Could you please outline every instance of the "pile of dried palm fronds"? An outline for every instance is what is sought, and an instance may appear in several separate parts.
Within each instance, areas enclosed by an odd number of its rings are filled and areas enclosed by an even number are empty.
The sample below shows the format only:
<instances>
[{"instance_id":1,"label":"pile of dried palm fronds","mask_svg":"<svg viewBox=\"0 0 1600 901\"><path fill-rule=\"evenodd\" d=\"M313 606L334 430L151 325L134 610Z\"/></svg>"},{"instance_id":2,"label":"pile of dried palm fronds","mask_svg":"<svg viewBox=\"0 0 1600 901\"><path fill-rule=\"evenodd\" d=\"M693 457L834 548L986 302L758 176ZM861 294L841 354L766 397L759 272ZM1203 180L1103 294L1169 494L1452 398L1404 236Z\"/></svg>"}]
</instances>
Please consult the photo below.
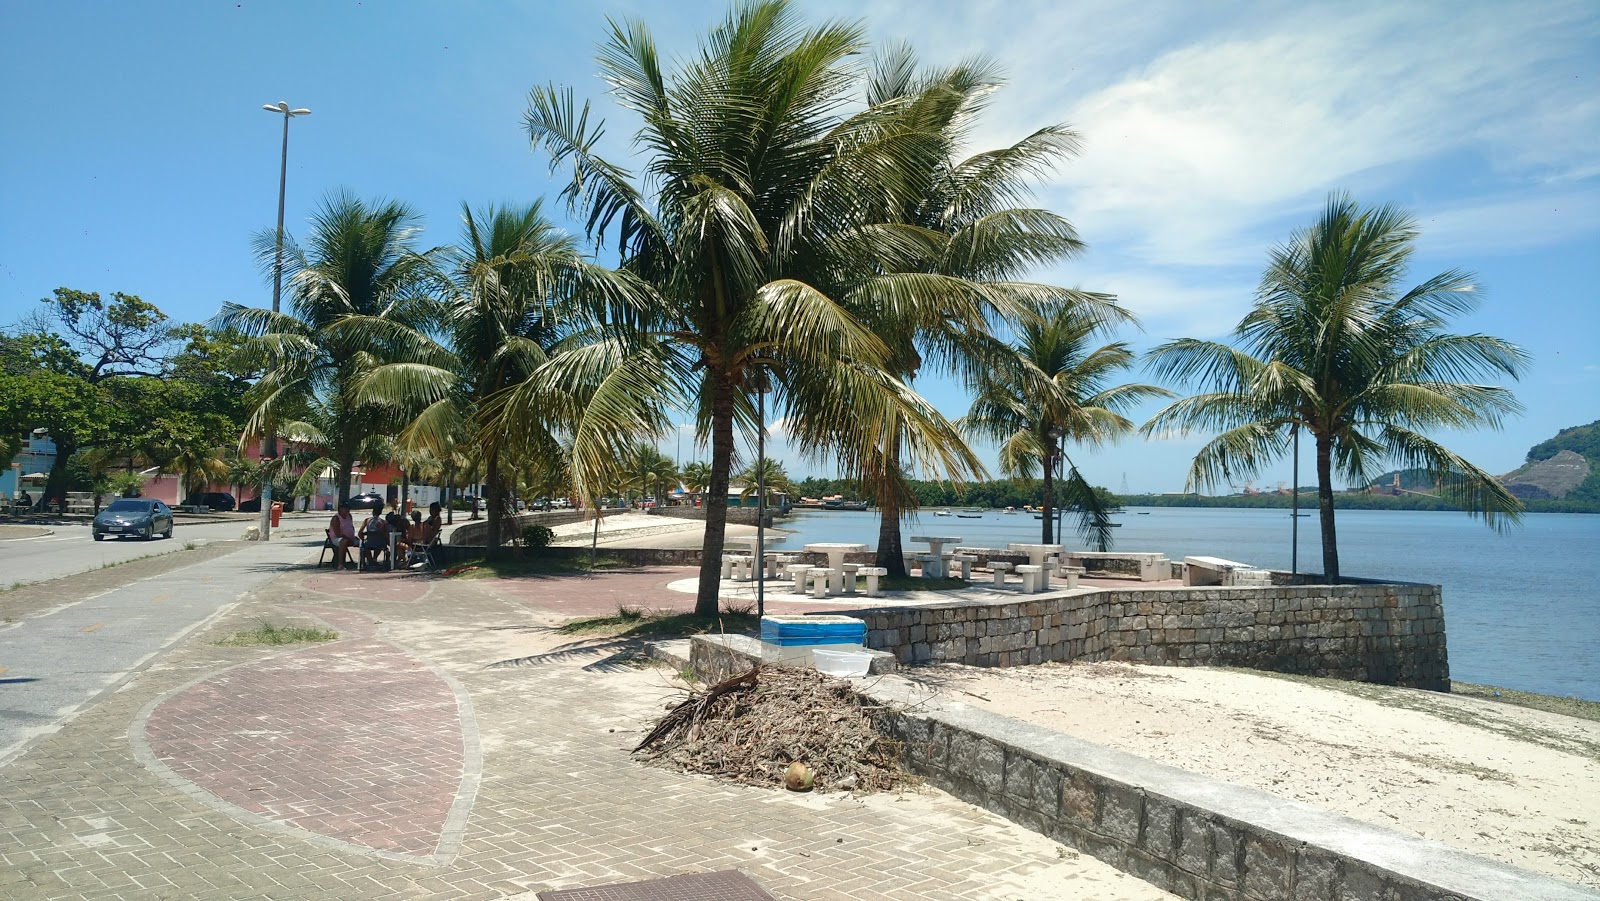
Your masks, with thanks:
<instances>
[{"instance_id":1,"label":"pile of dried palm fronds","mask_svg":"<svg viewBox=\"0 0 1600 901\"><path fill-rule=\"evenodd\" d=\"M895 789L907 779L898 766L899 743L878 734L848 681L826 677L812 670L760 666L711 686L673 707L634 751L687 770L754 784L781 786L791 764L799 762L810 766L817 789L876 791Z\"/></svg>"}]
</instances>

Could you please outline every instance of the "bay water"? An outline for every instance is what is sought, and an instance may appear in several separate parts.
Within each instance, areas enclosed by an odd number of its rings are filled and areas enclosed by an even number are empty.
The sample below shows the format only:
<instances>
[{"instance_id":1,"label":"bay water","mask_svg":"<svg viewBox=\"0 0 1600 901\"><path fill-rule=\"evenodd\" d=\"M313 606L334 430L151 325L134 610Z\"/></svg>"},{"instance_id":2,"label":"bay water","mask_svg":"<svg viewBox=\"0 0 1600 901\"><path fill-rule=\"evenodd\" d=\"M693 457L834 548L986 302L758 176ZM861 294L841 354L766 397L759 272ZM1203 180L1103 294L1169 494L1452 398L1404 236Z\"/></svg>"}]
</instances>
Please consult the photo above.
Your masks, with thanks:
<instances>
[{"instance_id":1,"label":"bay water","mask_svg":"<svg viewBox=\"0 0 1600 901\"><path fill-rule=\"evenodd\" d=\"M1340 510L1336 520L1341 571L1347 576L1442 585L1451 675L1456 680L1600 701L1600 514L1525 514L1520 525L1500 534L1462 513L1423 511ZM1175 561L1191 555L1216 556L1274 570L1291 568L1291 518L1287 510L1227 508L1130 508L1117 516L1114 550L1163 552ZM1003 547L1012 542L1038 542L1041 524L1030 514L987 511L978 519L936 516L927 508L901 526L906 550L922 547L910 541L913 536L959 536L964 546ZM800 510L776 524L787 533L777 547L796 549L809 542L857 542L876 547L879 523L876 512ZM1314 509L1299 520L1299 570L1321 572L1320 526ZM1067 546L1083 547L1067 520Z\"/></svg>"}]
</instances>

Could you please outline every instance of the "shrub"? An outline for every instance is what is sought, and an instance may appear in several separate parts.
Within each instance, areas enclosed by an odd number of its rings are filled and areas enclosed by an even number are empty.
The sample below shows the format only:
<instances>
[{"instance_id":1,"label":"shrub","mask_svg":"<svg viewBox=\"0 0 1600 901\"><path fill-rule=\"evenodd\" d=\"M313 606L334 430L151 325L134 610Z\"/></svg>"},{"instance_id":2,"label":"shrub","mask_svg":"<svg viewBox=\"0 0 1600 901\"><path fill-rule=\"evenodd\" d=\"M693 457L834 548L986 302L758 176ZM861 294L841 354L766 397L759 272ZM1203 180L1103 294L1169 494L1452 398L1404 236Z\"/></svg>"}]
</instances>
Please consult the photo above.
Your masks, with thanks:
<instances>
[{"instance_id":1,"label":"shrub","mask_svg":"<svg viewBox=\"0 0 1600 901\"><path fill-rule=\"evenodd\" d=\"M554 536L552 531L549 527L538 524L525 526L521 532L521 542L524 547L532 549L542 549L549 545Z\"/></svg>"}]
</instances>

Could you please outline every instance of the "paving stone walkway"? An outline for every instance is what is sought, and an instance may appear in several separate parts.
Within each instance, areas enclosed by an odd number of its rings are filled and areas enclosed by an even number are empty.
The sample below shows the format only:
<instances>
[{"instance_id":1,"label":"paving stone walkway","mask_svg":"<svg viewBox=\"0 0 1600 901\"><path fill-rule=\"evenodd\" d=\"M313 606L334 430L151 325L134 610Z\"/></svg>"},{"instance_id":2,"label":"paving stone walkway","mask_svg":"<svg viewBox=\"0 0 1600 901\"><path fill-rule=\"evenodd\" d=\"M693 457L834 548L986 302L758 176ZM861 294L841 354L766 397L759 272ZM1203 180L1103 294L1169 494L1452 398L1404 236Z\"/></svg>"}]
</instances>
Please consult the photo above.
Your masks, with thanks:
<instances>
[{"instance_id":1,"label":"paving stone walkway","mask_svg":"<svg viewBox=\"0 0 1600 901\"><path fill-rule=\"evenodd\" d=\"M1170 895L934 790L875 796L805 795L734 785L640 764L628 751L679 690L670 672L634 665L622 643L553 634L549 620L581 610L604 613L677 573L622 573L585 580L586 587L429 580L422 595L394 587L408 575L363 576L331 586L307 567L289 572L0 771L0 898L491 898L700 872L738 870L780 899L1161 899ZM342 634L334 643L285 649L217 646L217 639L263 619L328 623Z\"/></svg>"}]
</instances>

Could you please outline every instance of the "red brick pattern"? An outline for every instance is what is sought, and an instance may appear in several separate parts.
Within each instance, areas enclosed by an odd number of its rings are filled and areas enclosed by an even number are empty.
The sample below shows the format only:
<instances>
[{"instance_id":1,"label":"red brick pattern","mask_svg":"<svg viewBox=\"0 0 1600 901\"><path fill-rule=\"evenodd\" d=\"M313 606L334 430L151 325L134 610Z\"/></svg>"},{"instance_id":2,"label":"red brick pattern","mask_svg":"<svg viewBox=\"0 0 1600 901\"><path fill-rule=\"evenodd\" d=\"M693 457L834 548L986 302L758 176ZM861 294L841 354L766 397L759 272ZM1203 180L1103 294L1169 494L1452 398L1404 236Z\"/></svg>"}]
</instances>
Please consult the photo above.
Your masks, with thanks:
<instances>
[{"instance_id":1,"label":"red brick pattern","mask_svg":"<svg viewBox=\"0 0 1600 901\"><path fill-rule=\"evenodd\" d=\"M434 853L462 780L465 750L456 697L450 686L422 662L382 641L357 637L229 669L172 696L150 714L145 734L152 753L176 775L241 809L309 832L380 851L426 857Z\"/></svg>"}]
</instances>

